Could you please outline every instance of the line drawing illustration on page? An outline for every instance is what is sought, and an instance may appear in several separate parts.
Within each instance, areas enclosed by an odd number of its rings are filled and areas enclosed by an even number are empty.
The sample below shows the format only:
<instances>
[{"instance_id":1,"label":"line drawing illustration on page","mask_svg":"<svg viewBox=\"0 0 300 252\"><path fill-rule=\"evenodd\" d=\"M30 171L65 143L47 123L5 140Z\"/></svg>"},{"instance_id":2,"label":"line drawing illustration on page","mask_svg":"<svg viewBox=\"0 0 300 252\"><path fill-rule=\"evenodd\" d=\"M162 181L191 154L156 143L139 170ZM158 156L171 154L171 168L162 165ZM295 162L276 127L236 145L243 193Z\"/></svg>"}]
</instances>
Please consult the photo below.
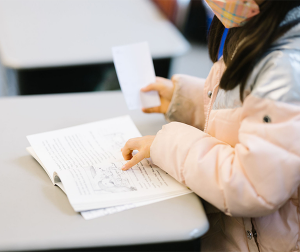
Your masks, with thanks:
<instances>
[{"instance_id":1,"label":"line drawing illustration on page","mask_svg":"<svg viewBox=\"0 0 300 252\"><path fill-rule=\"evenodd\" d=\"M85 167L85 170L89 180L93 189L97 193L117 193L124 192L137 191L137 189L129 179L125 176L123 171L118 168L114 162L109 164L103 164L96 166L98 167L93 166Z\"/></svg>"},{"instance_id":2,"label":"line drawing illustration on page","mask_svg":"<svg viewBox=\"0 0 300 252\"><path fill-rule=\"evenodd\" d=\"M126 141L125 134L121 132L115 132L117 133L113 133L104 135L104 137L107 141L107 142L111 144L112 149L118 150L122 148L125 144L127 140Z\"/></svg>"}]
</instances>

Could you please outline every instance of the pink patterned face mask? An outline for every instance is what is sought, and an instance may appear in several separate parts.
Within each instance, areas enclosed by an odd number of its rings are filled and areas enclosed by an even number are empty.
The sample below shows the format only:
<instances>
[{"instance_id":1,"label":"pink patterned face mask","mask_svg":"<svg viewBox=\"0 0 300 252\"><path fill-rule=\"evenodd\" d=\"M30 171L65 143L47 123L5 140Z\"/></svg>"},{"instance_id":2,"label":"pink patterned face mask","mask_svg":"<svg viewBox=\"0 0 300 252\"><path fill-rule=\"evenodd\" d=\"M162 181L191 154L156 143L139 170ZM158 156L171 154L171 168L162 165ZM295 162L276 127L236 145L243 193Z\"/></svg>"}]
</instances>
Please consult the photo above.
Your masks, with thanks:
<instances>
[{"instance_id":1,"label":"pink patterned face mask","mask_svg":"<svg viewBox=\"0 0 300 252\"><path fill-rule=\"evenodd\" d=\"M251 18L256 15L260 13L259 6L254 0L206 0L207 3L212 9L215 14L223 24L226 28L238 27L243 25Z\"/></svg>"}]
</instances>

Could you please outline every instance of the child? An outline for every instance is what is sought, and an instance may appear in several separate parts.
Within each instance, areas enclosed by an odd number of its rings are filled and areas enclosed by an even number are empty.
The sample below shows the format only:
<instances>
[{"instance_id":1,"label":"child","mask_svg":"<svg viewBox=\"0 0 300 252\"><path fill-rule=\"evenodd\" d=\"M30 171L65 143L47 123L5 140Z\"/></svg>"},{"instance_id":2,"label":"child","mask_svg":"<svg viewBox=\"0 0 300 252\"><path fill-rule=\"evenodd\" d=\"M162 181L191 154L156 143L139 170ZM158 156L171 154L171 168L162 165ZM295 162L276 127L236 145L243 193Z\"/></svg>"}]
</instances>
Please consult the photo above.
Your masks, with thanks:
<instances>
[{"instance_id":1,"label":"child","mask_svg":"<svg viewBox=\"0 0 300 252\"><path fill-rule=\"evenodd\" d=\"M147 113L157 112L164 113L168 121L178 121L167 124L154 136L148 136L129 140L123 148L122 153L126 160L130 160L122 169L128 169L143 159L151 157L154 163L163 169L179 181L185 184L211 205L206 208L210 224L210 230L202 239L202 251L300 251L300 122L300 1L228 0L207 0L215 15L209 34L209 52L214 64L207 79L203 80L183 75L175 75L171 81L161 78L141 91L157 90L160 94L162 105L156 108L142 110ZM223 58L217 59L219 47L224 27L230 28L224 49ZM140 151L132 157L133 149Z\"/></svg>"}]
</instances>

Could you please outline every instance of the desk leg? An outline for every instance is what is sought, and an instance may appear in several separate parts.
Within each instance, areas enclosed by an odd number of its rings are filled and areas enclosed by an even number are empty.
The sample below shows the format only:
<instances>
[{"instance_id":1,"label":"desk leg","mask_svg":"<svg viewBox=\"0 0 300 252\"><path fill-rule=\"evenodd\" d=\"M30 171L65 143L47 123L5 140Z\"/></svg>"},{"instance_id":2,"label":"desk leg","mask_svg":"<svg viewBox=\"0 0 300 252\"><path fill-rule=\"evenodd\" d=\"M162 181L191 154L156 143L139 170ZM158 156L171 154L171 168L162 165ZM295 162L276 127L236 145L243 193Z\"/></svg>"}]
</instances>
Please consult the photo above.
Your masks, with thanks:
<instances>
[{"instance_id":1,"label":"desk leg","mask_svg":"<svg viewBox=\"0 0 300 252\"><path fill-rule=\"evenodd\" d=\"M18 84L17 75L17 71L13 69L5 67L6 66L1 65L1 61L0 63L0 96L15 96L19 94Z\"/></svg>"}]
</instances>

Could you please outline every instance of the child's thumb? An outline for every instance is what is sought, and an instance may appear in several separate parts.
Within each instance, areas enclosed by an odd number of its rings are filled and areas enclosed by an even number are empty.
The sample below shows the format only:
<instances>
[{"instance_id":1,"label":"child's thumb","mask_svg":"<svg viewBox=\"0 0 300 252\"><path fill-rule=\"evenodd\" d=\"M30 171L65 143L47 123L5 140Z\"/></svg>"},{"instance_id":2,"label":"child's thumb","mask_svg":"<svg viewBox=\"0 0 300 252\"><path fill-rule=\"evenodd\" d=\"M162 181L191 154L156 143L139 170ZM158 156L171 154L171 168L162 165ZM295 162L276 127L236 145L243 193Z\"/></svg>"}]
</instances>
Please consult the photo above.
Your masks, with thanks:
<instances>
[{"instance_id":1,"label":"child's thumb","mask_svg":"<svg viewBox=\"0 0 300 252\"><path fill-rule=\"evenodd\" d=\"M147 86L141 89L142 92L146 92L156 90L154 91L159 91L160 89L160 85L156 84L157 83L153 83L151 84L150 84Z\"/></svg>"}]
</instances>

